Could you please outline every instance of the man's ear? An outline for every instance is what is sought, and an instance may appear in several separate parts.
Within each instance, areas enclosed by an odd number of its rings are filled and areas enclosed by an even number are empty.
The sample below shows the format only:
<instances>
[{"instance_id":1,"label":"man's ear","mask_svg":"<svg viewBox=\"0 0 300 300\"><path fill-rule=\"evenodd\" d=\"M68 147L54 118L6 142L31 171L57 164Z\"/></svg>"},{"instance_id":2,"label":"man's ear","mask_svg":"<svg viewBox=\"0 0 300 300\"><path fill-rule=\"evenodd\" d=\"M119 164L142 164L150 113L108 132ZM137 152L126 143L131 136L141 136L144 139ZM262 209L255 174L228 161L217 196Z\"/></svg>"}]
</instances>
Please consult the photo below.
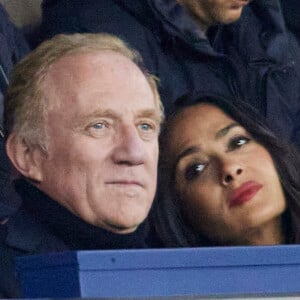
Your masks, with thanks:
<instances>
[{"instance_id":1,"label":"man's ear","mask_svg":"<svg viewBox=\"0 0 300 300\"><path fill-rule=\"evenodd\" d=\"M24 139L20 137L13 133L8 138L6 144L6 148L7 154L17 171L21 173L25 177L34 181L38 183L42 181L43 178L41 168L41 163L44 155L45 155L39 147L35 147L28 145Z\"/></svg>"}]
</instances>

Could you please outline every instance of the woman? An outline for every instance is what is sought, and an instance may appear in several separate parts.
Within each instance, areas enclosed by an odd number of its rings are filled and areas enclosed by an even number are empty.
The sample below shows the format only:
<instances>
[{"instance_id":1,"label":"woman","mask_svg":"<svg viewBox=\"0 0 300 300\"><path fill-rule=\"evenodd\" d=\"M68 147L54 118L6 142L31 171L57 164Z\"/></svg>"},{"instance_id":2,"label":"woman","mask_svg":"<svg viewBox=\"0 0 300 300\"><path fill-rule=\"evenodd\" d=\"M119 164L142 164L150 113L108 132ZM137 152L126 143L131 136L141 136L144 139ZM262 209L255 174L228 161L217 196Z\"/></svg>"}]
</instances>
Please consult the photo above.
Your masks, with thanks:
<instances>
[{"instance_id":1,"label":"woman","mask_svg":"<svg viewBox=\"0 0 300 300\"><path fill-rule=\"evenodd\" d=\"M167 121L161 136L160 182L157 205L154 211L156 229L166 247L213 245L269 245L298 242L300 225L300 178L299 174L300 160L298 154L293 148L276 137L253 110L240 102L234 105L221 99L206 98L191 102L184 98L185 107L181 107Z\"/></svg>"}]
</instances>

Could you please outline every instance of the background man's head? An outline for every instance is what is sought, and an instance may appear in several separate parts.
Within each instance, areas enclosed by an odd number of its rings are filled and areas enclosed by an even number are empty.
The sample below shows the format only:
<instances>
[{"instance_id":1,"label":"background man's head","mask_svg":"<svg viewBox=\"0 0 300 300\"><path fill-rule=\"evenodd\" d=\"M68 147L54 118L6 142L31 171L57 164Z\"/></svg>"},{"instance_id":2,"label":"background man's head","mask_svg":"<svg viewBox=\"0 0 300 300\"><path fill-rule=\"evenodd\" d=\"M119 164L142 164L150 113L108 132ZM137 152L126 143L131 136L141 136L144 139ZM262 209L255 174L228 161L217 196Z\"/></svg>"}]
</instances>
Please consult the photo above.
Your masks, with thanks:
<instances>
[{"instance_id":1,"label":"background man's head","mask_svg":"<svg viewBox=\"0 0 300 300\"><path fill-rule=\"evenodd\" d=\"M248 4L251 0L176 0L185 7L193 17L200 25L204 32L211 26L220 23L223 24L228 24L237 21L240 17L244 6Z\"/></svg>"},{"instance_id":2,"label":"background man's head","mask_svg":"<svg viewBox=\"0 0 300 300\"><path fill-rule=\"evenodd\" d=\"M5 128L8 135L7 144L7 152L16 169L37 187L56 201L87 222L118 233L126 233L134 231L147 215L155 195L158 151L158 134L163 113L154 78L140 69L138 55L130 49L119 39L105 34L69 35L60 35L44 43L17 65L12 77L5 104Z\"/></svg>"}]
</instances>

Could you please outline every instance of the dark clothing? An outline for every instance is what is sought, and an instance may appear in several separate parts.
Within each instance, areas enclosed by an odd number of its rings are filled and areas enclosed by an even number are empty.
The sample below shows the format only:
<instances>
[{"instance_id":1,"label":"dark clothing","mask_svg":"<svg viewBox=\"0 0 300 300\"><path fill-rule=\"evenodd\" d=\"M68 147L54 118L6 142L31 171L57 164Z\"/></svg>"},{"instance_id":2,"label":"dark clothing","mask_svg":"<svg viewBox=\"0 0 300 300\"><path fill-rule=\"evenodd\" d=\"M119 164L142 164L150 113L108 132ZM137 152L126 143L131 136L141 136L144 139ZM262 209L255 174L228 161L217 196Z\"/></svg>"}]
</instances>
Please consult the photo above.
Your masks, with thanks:
<instances>
[{"instance_id":1,"label":"dark clothing","mask_svg":"<svg viewBox=\"0 0 300 300\"><path fill-rule=\"evenodd\" d=\"M46 39L57 33L92 32L108 32L121 37L142 54L146 68L160 79L159 89L166 111L170 111L175 100L190 92L205 96L221 96L227 99L243 99L258 109L266 118L270 126L280 135L295 142L300 147L300 49L295 38L286 28L278 0L269 1L255 0L245 8L239 21L229 25L210 28L207 38L182 6L175 0L113 0L97 1L43 0L42 36Z\"/></svg>"},{"instance_id":2,"label":"dark clothing","mask_svg":"<svg viewBox=\"0 0 300 300\"><path fill-rule=\"evenodd\" d=\"M19 195L17 194L12 185L10 173L4 172L0 170L0 222L16 212L19 209L21 202Z\"/></svg>"},{"instance_id":3,"label":"dark clothing","mask_svg":"<svg viewBox=\"0 0 300 300\"><path fill-rule=\"evenodd\" d=\"M300 11L299 0L281 0L281 3L283 12L287 25L290 29L290 30L294 32L298 39L299 44L300 42Z\"/></svg>"},{"instance_id":4,"label":"dark clothing","mask_svg":"<svg viewBox=\"0 0 300 300\"><path fill-rule=\"evenodd\" d=\"M2 120L3 112L3 95L5 92L7 85L8 85L9 75L15 63L17 63L24 55L28 53L29 48L21 31L16 28L11 22L7 13L0 3L0 121L2 125L3 119Z\"/></svg>"},{"instance_id":5,"label":"dark clothing","mask_svg":"<svg viewBox=\"0 0 300 300\"><path fill-rule=\"evenodd\" d=\"M4 225L0 225L0 297L20 297L20 292L14 271L14 257L23 255L37 254L56 251L72 250L113 249L145 248L147 245L145 241L148 230L146 224L142 224L135 233L121 235L112 233L86 223L79 218L72 214L66 209L24 180L19 180L16 184L16 189L23 201L23 205L16 214L10 217L8 222Z\"/></svg>"},{"instance_id":6,"label":"dark clothing","mask_svg":"<svg viewBox=\"0 0 300 300\"><path fill-rule=\"evenodd\" d=\"M3 119L3 96L7 87L10 73L15 63L22 58L25 54L29 52L29 48L21 32L11 22L7 13L2 5L0 3L0 220L13 213L19 208L19 198L18 196L11 187L10 180L10 175L11 167L5 152L5 142L2 131Z\"/></svg>"}]
</instances>

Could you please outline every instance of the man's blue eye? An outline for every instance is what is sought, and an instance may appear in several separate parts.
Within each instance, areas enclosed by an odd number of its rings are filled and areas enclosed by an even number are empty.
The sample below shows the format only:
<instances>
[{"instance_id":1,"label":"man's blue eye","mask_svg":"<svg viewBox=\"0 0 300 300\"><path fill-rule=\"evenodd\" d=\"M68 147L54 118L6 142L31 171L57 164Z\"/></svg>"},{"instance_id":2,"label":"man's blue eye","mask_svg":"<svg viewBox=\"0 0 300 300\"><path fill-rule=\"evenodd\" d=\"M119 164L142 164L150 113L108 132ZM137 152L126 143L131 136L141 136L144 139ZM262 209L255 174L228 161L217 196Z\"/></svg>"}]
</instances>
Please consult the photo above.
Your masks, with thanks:
<instances>
[{"instance_id":1,"label":"man's blue eye","mask_svg":"<svg viewBox=\"0 0 300 300\"><path fill-rule=\"evenodd\" d=\"M140 125L140 129L144 130L142 131L147 131L151 129L151 126L149 124L145 123L141 124Z\"/></svg>"},{"instance_id":2,"label":"man's blue eye","mask_svg":"<svg viewBox=\"0 0 300 300\"><path fill-rule=\"evenodd\" d=\"M97 124L93 124L92 127L95 129L102 129L106 126L102 123L95 123Z\"/></svg>"}]
</instances>

